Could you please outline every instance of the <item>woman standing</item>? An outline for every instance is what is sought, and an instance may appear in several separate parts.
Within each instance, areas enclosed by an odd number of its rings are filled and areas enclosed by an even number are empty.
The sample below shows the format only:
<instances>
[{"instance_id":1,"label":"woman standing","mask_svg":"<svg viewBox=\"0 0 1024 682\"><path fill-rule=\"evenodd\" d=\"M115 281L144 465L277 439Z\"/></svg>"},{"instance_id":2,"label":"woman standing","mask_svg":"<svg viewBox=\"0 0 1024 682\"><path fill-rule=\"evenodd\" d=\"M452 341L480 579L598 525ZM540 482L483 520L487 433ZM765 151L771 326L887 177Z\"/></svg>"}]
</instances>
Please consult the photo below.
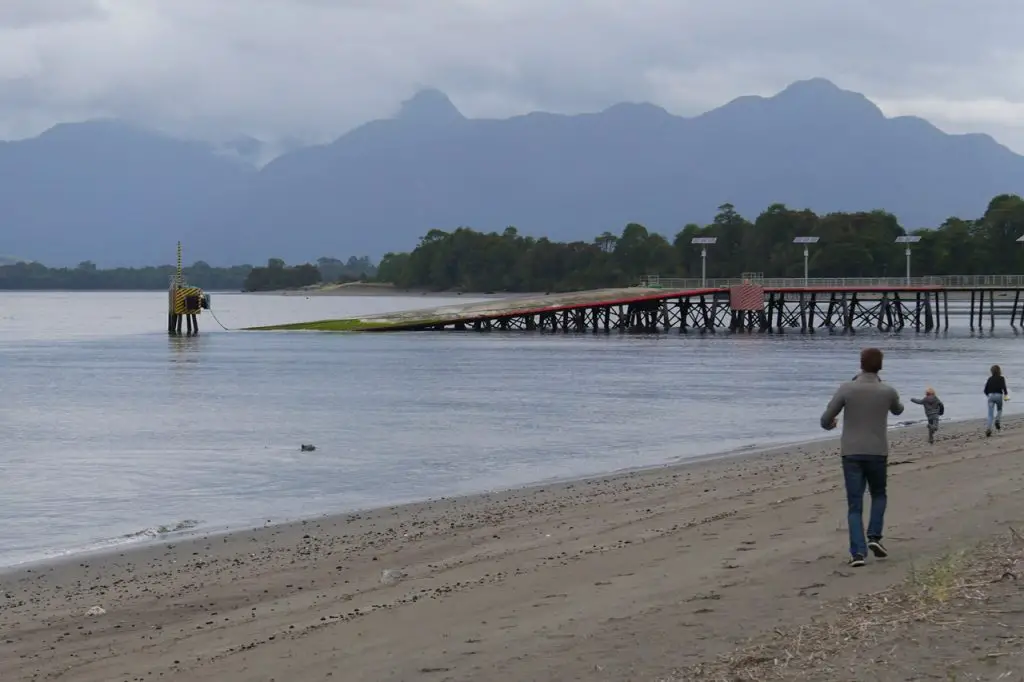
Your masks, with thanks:
<instances>
[{"instance_id":1,"label":"woman standing","mask_svg":"<svg viewBox=\"0 0 1024 682\"><path fill-rule=\"evenodd\" d=\"M993 365L990 370L991 374L984 386L984 392L987 398L987 420L986 437L991 436L993 424L997 430L1001 430L1001 419L1003 408L1004 397L1008 396L1007 383L1001 373L1000 365Z\"/></svg>"}]
</instances>

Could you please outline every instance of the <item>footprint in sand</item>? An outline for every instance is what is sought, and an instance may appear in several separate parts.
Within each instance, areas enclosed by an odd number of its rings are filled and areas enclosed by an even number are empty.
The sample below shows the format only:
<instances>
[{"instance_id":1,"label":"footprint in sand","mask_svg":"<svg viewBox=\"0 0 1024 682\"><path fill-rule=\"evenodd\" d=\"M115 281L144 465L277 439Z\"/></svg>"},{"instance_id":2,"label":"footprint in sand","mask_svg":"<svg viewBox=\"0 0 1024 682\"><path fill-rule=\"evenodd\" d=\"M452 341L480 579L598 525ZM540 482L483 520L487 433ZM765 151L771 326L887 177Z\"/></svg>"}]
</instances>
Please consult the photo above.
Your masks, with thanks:
<instances>
[{"instance_id":1,"label":"footprint in sand","mask_svg":"<svg viewBox=\"0 0 1024 682\"><path fill-rule=\"evenodd\" d=\"M798 588L798 596L804 596L811 597L816 596L820 593L817 590L820 588L826 587L826 584L822 583L815 583L804 587Z\"/></svg>"}]
</instances>

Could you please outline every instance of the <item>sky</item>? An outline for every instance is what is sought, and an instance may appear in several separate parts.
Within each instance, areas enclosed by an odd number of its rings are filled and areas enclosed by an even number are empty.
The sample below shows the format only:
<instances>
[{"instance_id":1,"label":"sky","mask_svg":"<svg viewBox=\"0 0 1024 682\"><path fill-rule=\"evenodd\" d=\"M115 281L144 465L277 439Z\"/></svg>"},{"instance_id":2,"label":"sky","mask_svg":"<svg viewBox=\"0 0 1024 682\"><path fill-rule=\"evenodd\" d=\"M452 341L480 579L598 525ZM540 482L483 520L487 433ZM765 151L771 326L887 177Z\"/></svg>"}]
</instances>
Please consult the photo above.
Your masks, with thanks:
<instances>
[{"instance_id":1,"label":"sky","mask_svg":"<svg viewBox=\"0 0 1024 682\"><path fill-rule=\"evenodd\" d=\"M1005 0L865 0L844 3L817 0L327 0L0 0L0 140L31 136L56 123L100 117L122 118L179 134L216 139L244 134L267 140L327 141L368 120L393 115L402 101L426 86L443 90L467 117L504 117L538 110L568 113L596 111L621 101L648 101L685 116L700 113L745 94L772 95L793 81L822 76L847 89L865 93L889 115L918 114L949 132L984 132L1024 154L1024 43L1017 38L1024 21L1024 2Z\"/></svg>"}]
</instances>

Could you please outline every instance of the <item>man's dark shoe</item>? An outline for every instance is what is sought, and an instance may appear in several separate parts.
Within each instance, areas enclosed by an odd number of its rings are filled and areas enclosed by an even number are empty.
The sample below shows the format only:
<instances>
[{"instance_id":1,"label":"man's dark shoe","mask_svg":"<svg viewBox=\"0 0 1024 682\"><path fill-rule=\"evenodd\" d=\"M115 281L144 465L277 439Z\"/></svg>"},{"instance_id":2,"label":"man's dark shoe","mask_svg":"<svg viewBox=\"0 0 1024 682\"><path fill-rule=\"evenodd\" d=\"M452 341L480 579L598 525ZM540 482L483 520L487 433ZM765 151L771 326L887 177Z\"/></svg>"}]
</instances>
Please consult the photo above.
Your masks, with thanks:
<instances>
[{"instance_id":1,"label":"man's dark shoe","mask_svg":"<svg viewBox=\"0 0 1024 682\"><path fill-rule=\"evenodd\" d=\"M986 437L990 437L992 434L992 433L991 429L986 429L986 431L985 433Z\"/></svg>"},{"instance_id":2,"label":"man's dark shoe","mask_svg":"<svg viewBox=\"0 0 1024 682\"><path fill-rule=\"evenodd\" d=\"M865 557L859 554L857 554L852 556L850 560L848 565L851 567L863 567L865 564Z\"/></svg>"},{"instance_id":3,"label":"man's dark shoe","mask_svg":"<svg viewBox=\"0 0 1024 682\"><path fill-rule=\"evenodd\" d=\"M869 540L867 546L876 558L884 558L888 556L888 552L879 538L875 540Z\"/></svg>"},{"instance_id":4,"label":"man's dark shoe","mask_svg":"<svg viewBox=\"0 0 1024 682\"><path fill-rule=\"evenodd\" d=\"M996 420L994 423L995 427L997 431L1001 430L1001 424L999 420Z\"/></svg>"}]
</instances>

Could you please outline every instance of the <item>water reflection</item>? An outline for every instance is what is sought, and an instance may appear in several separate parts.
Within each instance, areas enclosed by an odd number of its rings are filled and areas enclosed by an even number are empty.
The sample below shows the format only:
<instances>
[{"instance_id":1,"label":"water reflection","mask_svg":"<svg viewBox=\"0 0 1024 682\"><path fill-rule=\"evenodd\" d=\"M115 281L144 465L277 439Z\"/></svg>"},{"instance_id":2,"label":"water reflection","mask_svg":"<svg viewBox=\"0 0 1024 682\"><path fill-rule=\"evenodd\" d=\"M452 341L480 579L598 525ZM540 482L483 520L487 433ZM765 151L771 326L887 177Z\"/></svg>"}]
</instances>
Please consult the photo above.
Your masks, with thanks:
<instances>
[{"instance_id":1,"label":"water reflection","mask_svg":"<svg viewBox=\"0 0 1024 682\"><path fill-rule=\"evenodd\" d=\"M176 336L167 336L170 349L169 359L173 366L180 368L184 365L194 365L199 363L200 359L199 351L202 337L201 335L187 336L186 335Z\"/></svg>"}]
</instances>

